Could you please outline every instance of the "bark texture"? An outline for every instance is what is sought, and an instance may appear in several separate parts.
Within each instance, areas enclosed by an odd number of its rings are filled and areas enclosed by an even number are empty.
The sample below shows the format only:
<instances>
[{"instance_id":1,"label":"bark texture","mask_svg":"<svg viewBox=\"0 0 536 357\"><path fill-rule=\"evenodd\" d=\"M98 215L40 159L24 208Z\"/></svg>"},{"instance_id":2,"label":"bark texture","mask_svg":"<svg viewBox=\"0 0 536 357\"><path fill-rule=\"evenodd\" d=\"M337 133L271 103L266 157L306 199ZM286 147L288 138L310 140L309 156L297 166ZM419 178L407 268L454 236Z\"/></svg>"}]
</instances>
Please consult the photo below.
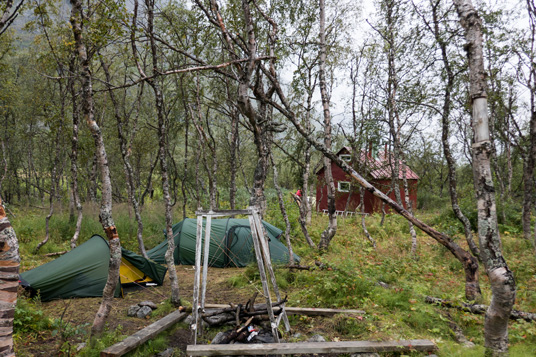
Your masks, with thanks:
<instances>
[{"instance_id":1,"label":"bark texture","mask_svg":"<svg viewBox=\"0 0 536 357\"><path fill-rule=\"evenodd\" d=\"M508 354L508 321L516 296L514 277L502 255L501 241L498 230L494 187L490 164L491 148L489 130L486 85L486 74L484 68L481 20L470 0L453 0L461 22L464 29L467 42L465 46L469 62L470 92L472 103L472 123L474 134L474 141L472 150L474 183L476 192L478 215L478 232L482 259L490 281L492 292L492 300L485 316L485 339L486 355L499 356Z\"/></svg>"},{"instance_id":2,"label":"bark texture","mask_svg":"<svg viewBox=\"0 0 536 357\"><path fill-rule=\"evenodd\" d=\"M81 97L82 107L82 113L91 132L95 143L97 164L102 184L101 189L102 195L99 218L107 237L109 241L110 253L111 257L110 260L108 278L103 291L103 299L94 320L91 330L92 337L100 335L104 328L104 324L110 312L115 290L119 279L119 269L121 258L121 250L119 236L112 217L112 188L107 156L101 131L94 117L94 108L92 84L92 80L90 68L90 59L87 52L86 46L83 40L83 21L82 4L81 0L71 0L72 10L70 19L75 42L75 47L80 63L80 75L82 91Z\"/></svg>"},{"instance_id":3,"label":"bark texture","mask_svg":"<svg viewBox=\"0 0 536 357\"><path fill-rule=\"evenodd\" d=\"M126 181L128 200L132 206L137 224L137 239L140 252L143 257L148 258L143 239L143 223L138 201L136 197L136 189L134 179L134 171L130 162L130 155L131 149L128 144L126 136L124 132L124 121L120 113L118 100L117 100L113 90L111 90L111 80L112 80L108 66L104 61L101 55L101 66L104 71L109 91L108 93L113 107L114 115L117 124L118 136L122 160L126 176Z\"/></svg>"},{"instance_id":4,"label":"bark texture","mask_svg":"<svg viewBox=\"0 0 536 357\"><path fill-rule=\"evenodd\" d=\"M273 182L278 194L278 200L279 206L285 222L285 237L289 254L289 265L294 265L294 255L290 238L290 233L291 227L289 219L286 210L281 189L279 185L278 171L274 161L273 155L271 152L270 157L271 161L273 170Z\"/></svg>"},{"instance_id":5,"label":"bark texture","mask_svg":"<svg viewBox=\"0 0 536 357\"><path fill-rule=\"evenodd\" d=\"M173 222L172 217L172 208L170 192L167 159L168 146L167 137L167 121L165 117L164 108L163 96L161 88L160 78L157 76L147 81L153 90L155 97L155 106L158 123L159 151L158 153L161 170L163 196L165 204L166 230L166 234L168 243L168 248L165 254L166 263L167 263L171 287L171 303L177 307L181 305L179 290L178 278L174 262L173 252L175 251L174 237L172 229ZM154 37L154 16L155 4L154 0L145 0L147 11L147 30L149 38L153 71L155 75L158 73L158 54Z\"/></svg>"},{"instance_id":6,"label":"bark texture","mask_svg":"<svg viewBox=\"0 0 536 357\"><path fill-rule=\"evenodd\" d=\"M20 262L18 242L15 232L8 218L4 209L2 200L0 198L0 282L1 286L0 291L0 326L2 326L0 337L0 356L15 356L13 340L13 321L15 313L15 307L17 300L17 291L19 284L19 268Z\"/></svg>"},{"instance_id":7,"label":"bark texture","mask_svg":"<svg viewBox=\"0 0 536 357\"><path fill-rule=\"evenodd\" d=\"M456 164L451 152L449 140L450 138L450 122L451 100L451 93L454 86L455 77L447 52L447 45L442 36L439 28L440 22L438 12L438 7L441 1L437 1L432 4L433 30L434 36L441 52L442 60L447 79L443 99L443 106L441 115L442 125L442 143L443 151L447 164L448 172L449 190L451 201L451 205L457 219L463 224L465 236L472 254L478 258L480 253L478 248L473 239L471 223L461 210L458 199L457 186Z\"/></svg>"},{"instance_id":8,"label":"bark texture","mask_svg":"<svg viewBox=\"0 0 536 357\"><path fill-rule=\"evenodd\" d=\"M386 19L387 31L385 35L388 64L388 99L387 104L389 125L393 146L393 156L389 155L389 160L391 164L392 180L392 184L397 202L402 205L400 186L400 163L404 167L402 179L406 206L409 212L413 214L409 198L408 182L407 181L405 167L405 159L402 150L401 138L400 137L402 128L398 106L397 99L399 83L396 59L396 52L398 47L395 29L399 20L397 13L400 12L399 5L392 1L387 1L385 5L386 11ZM417 243L416 233L412 223L408 222L411 239L411 253L414 258L416 257Z\"/></svg>"},{"instance_id":9,"label":"bark texture","mask_svg":"<svg viewBox=\"0 0 536 357\"><path fill-rule=\"evenodd\" d=\"M331 131L331 125L330 102L327 90L326 77L326 57L325 22L325 7L324 0L319 0L320 20L320 31L319 35L320 39L319 70L319 84L322 102L324 123L324 146L330 151L332 138ZM335 187L331 167L331 161L329 157L324 157L324 178L326 182L327 190L328 216L329 221L328 226L322 233L320 238L319 247L320 251L327 249L337 230L337 221L335 203Z\"/></svg>"},{"instance_id":10,"label":"bark texture","mask_svg":"<svg viewBox=\"0 0 536 357\"><path fill-rule=\"evenodd\" d=\"M71 97L72 107L72 120L73 128L71 140L70 164L71 174L71 186L72 196L77 213L76 228L70 243L71 249L75 249L80 233L83 215L82 206L78 186L78 140L80 120L79 113L79 108L77 100L77 94L75 88L75 84L73 79L71 79L68 84ZM71 73L75 73L76 69L75 63L76 63L74 55L69 68Z\"/></svg>"},{"instance_id":11,"label":"bark texture","mask_svg":"<svg viewBox=\"0 0 536 357\"><path fill-rule=\"evenodd\" d=\"M527 54L530 65L526 86L529 90L530 94L530 111L531 115L530 122L530 141L524 162L523 171L524 193L522 223L523 221L523 231L525 239L531 240L531 225L530 225L532 209L534 206L533 198L534 188L534 166L536 162L536 73L535 59L536 33L536 6L532 0L527 0L527 9L529 17L530 29L530 49ZM534 245L536 249L536 228L535 235Z\"/></svg>"}]
</instances>

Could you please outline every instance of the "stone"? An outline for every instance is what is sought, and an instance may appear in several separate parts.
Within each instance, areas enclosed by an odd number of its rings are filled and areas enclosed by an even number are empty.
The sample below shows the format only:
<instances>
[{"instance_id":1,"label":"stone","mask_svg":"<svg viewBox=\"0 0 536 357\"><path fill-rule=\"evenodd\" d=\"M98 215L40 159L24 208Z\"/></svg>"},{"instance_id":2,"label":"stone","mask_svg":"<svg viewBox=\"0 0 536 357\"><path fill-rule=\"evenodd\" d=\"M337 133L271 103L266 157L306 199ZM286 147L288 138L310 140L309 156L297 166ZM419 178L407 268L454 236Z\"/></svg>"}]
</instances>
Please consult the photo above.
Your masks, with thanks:
<instances>
[{"instance_id":1,"label":"stone","mask_svg":"<svg viewBox=\"0 0 536 357\"><path fill-rule=\"evenodd\" d=\"M173 356L174 352L174 350L173 348L169 348L155 355L155 357L169 357Z\"/></svg>"},{"instance_id":2,"label":"stone","mask_svg":"<svg viewBox=\"0 0 536 357\"><path fill-rule=\"evenodd\" d=\"M224 332L218 332L211 342L211 344L221 344L222 342L226 337L228 333Z\"/></svg>"},{"instance_id":3,"label":"stone","mask_svg":"<svg viewBox=\"0 0 536 357\"><path fill-rule=\"evenodd\" d=\"M275 343L275 340L273 336L272 331L267 329L263 329L248 342L251 343Z\"/></svg>"},{"instance_id":4,"label":"stone","mask_svg":"<svg viewBox=\"0 0 536 357\"><path fill-rule=\"evenodd\" d=\"M127 316L132 317L136 316L136 315L140 308L141 307L137 305L134 305L130 306L127 312Z\"/></svg>"},{"instance_id":5,"label":"stone","mask_svg":"<svg viewBox=\"0 0 536 357\"><path fill-rule=\"evenodd\" d=\"M370 353L366 352L368 353L359 353L351 354L350 357L379 357L381 356L377 353ZM428 357L430 357L429 355Z\"/></svg>"},{"instance_id":6,"label":"stone","mask_svg":"<svg viewBox=\"0 0 536 357\"><path fill-rule=\"evenodd\" d=\"M157 309L157 305L151 301L143 301L138 304L140 307L147 306L151 308L153 310Z\"/></svg>"},{"instance_id":7,"label":"stone","mask_svg":"<svg viewBox=\"0 0 536 357\"><path fill-rule=\"evenodd\" d=\"M326 342L326 339L322 336L318 334L316 334L308 339L307 342Z\"/></svg>"},{"instance_id":8,"label":"stone","mask_svg":"<svg viewBox=\"0 0 536 357\"><path fill-rule=\"evenodd\" d=\"M152 314L152 309L151 308L147 306L143 306L137 311L136 316L136 317L140 318L144 318Z\"/></svg>"}]
</instances>

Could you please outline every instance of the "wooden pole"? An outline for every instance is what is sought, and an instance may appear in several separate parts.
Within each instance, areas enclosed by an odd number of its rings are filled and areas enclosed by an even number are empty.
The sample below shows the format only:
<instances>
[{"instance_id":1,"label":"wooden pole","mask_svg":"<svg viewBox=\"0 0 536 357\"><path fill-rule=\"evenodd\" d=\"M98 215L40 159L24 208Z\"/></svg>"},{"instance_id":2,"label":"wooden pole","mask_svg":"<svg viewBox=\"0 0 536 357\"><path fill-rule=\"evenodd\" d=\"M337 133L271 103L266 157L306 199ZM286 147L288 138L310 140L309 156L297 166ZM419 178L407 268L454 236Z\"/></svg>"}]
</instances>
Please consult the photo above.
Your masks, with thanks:
<instances>
[{"instance_id":1,"label":"wooden pole","mask_svg":"<svg viewBox=\"0 0 536 357\"><path fill-rule=\"evenodd\" d=\"M264 262L269 273L274 291L275 294L278 301L281 301L281 296L278 287L274 271L271 263L271 259L270 252L267 240L267 235L261 220L258 214L259 213L252 208L252 213L256 226L260 243L261 243L261 249L263 254ZM290 325L285 309L285 303L281 306L283 311L278 320L283 319L285 326L286 332L290 332Z\"/></svg>"},{"instance_id":2,"label":"wooden pole","mask_svg":"<svg viewBox=\"0 0 536 357\"><path fill-rule=\"evenodd\" d=\"M280 342L275 318L272 306L272 301L268 284L265 269L263 256L261 250L261 245L259 239L258 232L254 216L253 214L249 214L249 220L250 224L253 243L255 252L260 275L262 285L264 294L267 302L267 307L268 315L270 319L272 332L274 339L278 344Z\"/></svg>"},{"instance_id":3,"label":"wooden pole","mask_svg":"<svg viewBox=\"0 0 536 357\"><path fill-rule=\"evenodd\" d=\"M202 228L202 224L203 216L198 215L197 219L196 242L195 269L193 293L193 304L192 308L193 316L193 322L191 326L194 336L194 345L197 341L197 326L199 319L199 292L201 256L201 246Z\"/></svg>"}]
</instances>

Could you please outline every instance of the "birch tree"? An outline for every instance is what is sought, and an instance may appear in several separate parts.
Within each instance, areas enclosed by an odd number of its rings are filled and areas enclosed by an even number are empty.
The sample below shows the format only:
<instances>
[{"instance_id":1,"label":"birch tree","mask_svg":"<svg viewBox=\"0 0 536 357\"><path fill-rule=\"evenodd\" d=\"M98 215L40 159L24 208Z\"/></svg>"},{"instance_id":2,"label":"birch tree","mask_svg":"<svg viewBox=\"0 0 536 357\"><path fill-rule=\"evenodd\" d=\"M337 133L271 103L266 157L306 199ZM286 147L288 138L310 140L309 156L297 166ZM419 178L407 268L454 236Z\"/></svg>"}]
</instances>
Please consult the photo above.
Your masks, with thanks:
<instances>
[{"instance_id":1,"label":"birch tree","mask_svg":"<svg viewBox=\"0 0 536 357\"><path fill-rule=\"evenodd\" d=\"M426 28L433 36L436 45L439 49L443 68L443 75L446 79L443 91L443 103L441 109L436 109L441 118L441 140L444 156L447 164L448 172L448 183L451 205L454 213L457 219L463 224L465 236L469 247L473 255L478 258L480 253L478 248L473 239L471 223L461 210L458 197L458 181L456 171L456 163L452 151L450 142L451 136L451 124L452 98L456 83L456 73L449 54L448 48L448 44L445 39L448 34L446 29L442 29L442 26L446 27L445 21L440 21L448 15L441 12L441 0L431 0L430 4L431 20L425 15L415 6Z\"/></svg>"},{"instance_id":2,"label":"birch tree","mask_svg":"<svg viewBox=\"0 0 536 357\"><path fill-rule=\"evenodd\" d=\"M488 119L486 74L484 65L481 20L471 1L467 0L453 0L454 4L458 13L461 25L465 31L466 42L465 47L468 58L474 139L472 148L474 184L476 193L478 216L478 233L481 251L481 256L488 275L492 291L492 299L485 316L485 345L488 355L499 356L508 354L508 322L516 296L515 279L502 254L501 241L498 228L494 188L490 162L491 150Z\"/></svg>"},{"instance_id":3,"label":"birch tree","mask_svg":"<svg viewBox=\"0 0 536 357\"><path fill-rule=\"evenodd\" d=\"M75 43L75 50L80 62L80 77L82 93L81 95L82 113L94 139L98 167L102 184L101 189L102 195L99 218L108 240L110 251L110 260L108 278L103 291L103 298L92 325L91 336L97 336L101 334L106 320L111 310L114 295L119 279L119 268L121 260L121 249L119 236L112 215L112 186L106 150L101 130L94 117L94 107L92 77L90 67L93 51L88 51L84 37L84 32L86 24L81 0L71 0L72 9L70 20Z\"/></svg>"},{"instance_id":4,"label":"birch tree","mask_svg":"<svg viewBox=\"0 0 536 357\"><path fill-rule=\"evenodd\" d=\"M181 305L179 290L178 278L174 262L174 251L175 249L174 236L172 228L173 223L172 218L172 206L168 170L168 135L167 131L168 125L168 121L165 116L163 95L162 90L162 78L158 76L159 70L159 65L158 63L159 55L154 34L155 0L145 0L147 12L147 34L149 38L150 50L150 55L152 66L152 78L146 80L153 90L155 99L155 108L157 116L158 126L159 147L158 154L160 164L162 181L162 187L165 204L166 232L168 247L165 256L171 283L171 303L177 307ZM133 53L136 58L138 53ZM133 26L138 26L135 22Z\"/></svg>"},{"instance_id":5,"label":"birch tree","mask_svg":"<svg viewBox=\"0 0 536 357\"><path fill-rule=\"evenodd\" d=\"M324 124L324 146L329 150L331 150L332 137L331 133L332 129L330 107L330 101L326 81L326 50L325 17L325 7L324 0L319 0L319 37L320 41L319 70L319 84L322 102ZM327 188L328 216L329 222L328 227L322 232L318 248L322 251L327 249L337 230L337 220L335 204L335 189L334 180L332 175L331 162L330 158L325 156L324 159L324 165L325 181Z\"/></svg>"},{"instance_id":6,"label":"birch tree","mask_svg":"<svg viewBox=\"0 0 536 357\"><path fill-rule=\"evenodd\" d=\"M20 257L17 236L7 216L2 199L0 198L0 280L1 285L0 292L0 322L4 330L0 337L0 355L8 357L15 357L13 338L13 317L15 313L15 308L17 300L17 292L19 284L19 275ZM13 9L13 1L8 1L0 7L0 36L4 33L17 15L19 10L22 5L23 0ZM2 139L2 152L5 152L4 142ZM5 166L7 169L7 162Z\"/></svg>"}]
</instances>

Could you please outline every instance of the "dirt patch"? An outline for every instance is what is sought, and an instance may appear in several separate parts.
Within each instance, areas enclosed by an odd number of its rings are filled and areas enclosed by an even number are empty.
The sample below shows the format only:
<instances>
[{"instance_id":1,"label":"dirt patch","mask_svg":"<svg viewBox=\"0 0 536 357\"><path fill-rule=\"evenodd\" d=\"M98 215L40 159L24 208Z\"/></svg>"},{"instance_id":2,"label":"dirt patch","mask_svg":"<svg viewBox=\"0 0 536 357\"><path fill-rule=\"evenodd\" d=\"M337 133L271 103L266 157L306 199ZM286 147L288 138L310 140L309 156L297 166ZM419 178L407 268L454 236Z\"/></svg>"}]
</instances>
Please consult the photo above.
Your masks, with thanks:
<instances>
[{"instance_id":1,"label":"dirt patch","mask_svg":"<svg viewBox=\"0 0 536 357\"><path fill-rule=\"evenodd\" d=\"M124 289L124 297L115 299L107 323L108 331L114 331L121 327L122 335L130 335L161 318L154 316L147 319L141 319L127 316L127 311L130 306L146 300L152 301L158 305L170 297L170 283L167 276L163 285L154 287L132 287ZM54 319L61 319L73 326L82 328L86 325L88 332L102 299L100 298L62 299L41 304L45 314ZM212 268L208 270L206 298L207 303L227 304L231 302L236 303L245 303L251 293L243 289L234 288L228 281L230 277L243 273L245 269L233 268L222 269ZM67 355L73 351L61 351L63 342L56 332L53 337L51 330L33 338L22 341L16 341L17 355L32 356L57 355ZM177 266L177 271L181 297L188 301L192 301L194 277L195 270L190 266ZM170 347L180 348L184 352L187 344L191 343L191 334L189 330L177 329L170 337ZM80 336L74 336L70 339L72 347L83 341Z\"/></svg>"}]
</instances>

